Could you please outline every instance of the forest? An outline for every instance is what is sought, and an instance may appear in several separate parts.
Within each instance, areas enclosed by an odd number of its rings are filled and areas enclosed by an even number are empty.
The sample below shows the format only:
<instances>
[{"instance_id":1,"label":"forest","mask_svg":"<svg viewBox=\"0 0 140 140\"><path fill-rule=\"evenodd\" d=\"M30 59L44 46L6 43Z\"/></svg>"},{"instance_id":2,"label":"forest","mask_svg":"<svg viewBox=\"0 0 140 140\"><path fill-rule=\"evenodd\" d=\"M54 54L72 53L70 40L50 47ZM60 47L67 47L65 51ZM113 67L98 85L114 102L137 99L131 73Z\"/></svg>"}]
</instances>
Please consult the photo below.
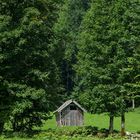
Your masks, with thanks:
<instances>
[{"instance_id":1,"label":"forest","mask_svg":"<svg viewBox=\"0 0 140 140\"><path fill-rule=\"evenodd\" d=\"M140 0L0 0L0 135L10 130L12 133L17 132L24 133L31 132L40 127L46 122L46 126L48 127L47 121L52 118L52 113L62 104L67 100L71 99L75 100L83 106L89 113L95 115L106 114L109 118L107 124L108 133L111 134L114 132L114 121L116 117L120 117L120 132L123 137L125 134L126 114L130 113L136 109L139 110L140 104Z\"/></svg>"}]
</instances>

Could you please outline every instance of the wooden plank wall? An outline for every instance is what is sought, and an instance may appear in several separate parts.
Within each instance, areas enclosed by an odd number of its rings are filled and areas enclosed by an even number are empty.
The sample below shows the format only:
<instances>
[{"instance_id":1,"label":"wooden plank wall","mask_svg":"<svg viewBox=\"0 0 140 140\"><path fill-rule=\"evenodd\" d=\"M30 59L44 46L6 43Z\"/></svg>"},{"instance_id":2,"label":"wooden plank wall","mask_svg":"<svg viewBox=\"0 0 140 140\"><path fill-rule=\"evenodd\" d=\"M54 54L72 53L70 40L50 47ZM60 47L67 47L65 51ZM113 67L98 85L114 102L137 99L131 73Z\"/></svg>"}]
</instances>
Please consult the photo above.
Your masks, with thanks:
<instances>
[{"instance_id":1,"label":"wooden plank wall","mask_svg":"<svg viewBox=\"0 0 140 140\"><path fill-rule=\"evenodd\" d=\"M83 125L83 119L84 121L83 115L84 115L82 110L78 108L76 109L78 110L70 110L69 106L63 110L61 111L63 112L57 113L56 117L57 125L60 126L79 126Z\"/></svg>"}]
</instances>

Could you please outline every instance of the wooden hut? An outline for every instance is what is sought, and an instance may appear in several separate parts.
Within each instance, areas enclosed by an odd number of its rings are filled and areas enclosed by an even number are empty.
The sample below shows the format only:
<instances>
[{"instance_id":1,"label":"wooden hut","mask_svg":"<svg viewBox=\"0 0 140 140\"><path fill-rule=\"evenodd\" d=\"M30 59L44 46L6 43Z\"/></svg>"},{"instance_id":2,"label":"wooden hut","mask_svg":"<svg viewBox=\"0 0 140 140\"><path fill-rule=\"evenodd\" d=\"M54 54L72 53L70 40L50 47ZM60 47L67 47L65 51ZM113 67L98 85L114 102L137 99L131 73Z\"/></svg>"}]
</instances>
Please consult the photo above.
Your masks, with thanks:
<instances>
[{"instance_id":1,"label":"wooden hut","mask_svg":"<svg viewBox=\"0 0 140 140\"><path fill-rule=\"evenodd\" d=\"M84 119L84 112L86 112L86 110L85 109L81 107L82 106L75 101L73 100L69 100L67 101L58 108L55 112L57 125L60 126L79 126L83 125Z\"/></svg>"}]
</instances>

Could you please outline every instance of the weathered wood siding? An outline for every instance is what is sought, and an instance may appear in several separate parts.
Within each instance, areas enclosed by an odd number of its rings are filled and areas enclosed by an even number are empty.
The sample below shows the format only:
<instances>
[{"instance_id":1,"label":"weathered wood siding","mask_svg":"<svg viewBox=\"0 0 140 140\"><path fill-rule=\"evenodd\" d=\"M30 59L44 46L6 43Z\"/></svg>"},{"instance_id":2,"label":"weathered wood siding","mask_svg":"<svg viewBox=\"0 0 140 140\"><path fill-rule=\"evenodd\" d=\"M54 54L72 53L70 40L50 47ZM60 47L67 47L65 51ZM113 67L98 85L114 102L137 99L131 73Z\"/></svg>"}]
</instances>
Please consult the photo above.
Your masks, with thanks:
<instances>
[{"instance_id":1,"label":"weathered wood siding","mask_svg":"<svg viewBox=\"0 0 140 140\"><path fill-rule=\"evenodd\" d=\"M81 109L76 106L75 105L75 109L73 110L70 109L70 105L68 106L60 112L56 114L56 119L58 127L59 126L79 126L83 125L84 115L83 111Z\"/></svg>"}]
</instances>

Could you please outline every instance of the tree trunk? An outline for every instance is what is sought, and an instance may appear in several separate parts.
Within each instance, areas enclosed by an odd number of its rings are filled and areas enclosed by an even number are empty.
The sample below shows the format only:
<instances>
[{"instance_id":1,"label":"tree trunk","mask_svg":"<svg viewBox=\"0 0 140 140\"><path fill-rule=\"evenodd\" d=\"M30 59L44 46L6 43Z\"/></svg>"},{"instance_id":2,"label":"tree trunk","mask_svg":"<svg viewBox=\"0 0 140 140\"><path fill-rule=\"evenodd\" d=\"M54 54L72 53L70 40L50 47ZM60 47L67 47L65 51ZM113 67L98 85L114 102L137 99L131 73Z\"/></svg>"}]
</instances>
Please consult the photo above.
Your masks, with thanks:
<instances>
[{"instance_id":1,"label":"tree trunk","mask_svg":"<svg viewBox=\"0 0 140 140\"><path fill-rule=\"evenodd\" d=\"M111 115L110 118L109 129L109 133L112 134L113 133L114 125L114 116Z\"/></svg>"},{"instance_id":2,"label":"tree trunk","mask_svg":"<svg viewBox=\"0 0 140 140\"><path fill-rule=\"evenodd\" d=\"M132 102L132 109L135 109L135 99L133 97Z\"/></svg>"},{"instance_id":3,"label":"tree trunk","mask_svg":"<svg viewBox=\"0 0 140 140\"><path fill-rule=\"evenodd\" d=\"M0 122L0 132L1 134L4 128L4 122Z\"/></svg>"},{"instance_id":4,"label":"tree trunk","mask_svg":"<svg viewBox=\"0 0 140 140\"><path fill-rule=\"evenodd\" d=\"M121 118L121 136L125 136L125 113L122 113Z\"/></svg>"}]
</instances>

